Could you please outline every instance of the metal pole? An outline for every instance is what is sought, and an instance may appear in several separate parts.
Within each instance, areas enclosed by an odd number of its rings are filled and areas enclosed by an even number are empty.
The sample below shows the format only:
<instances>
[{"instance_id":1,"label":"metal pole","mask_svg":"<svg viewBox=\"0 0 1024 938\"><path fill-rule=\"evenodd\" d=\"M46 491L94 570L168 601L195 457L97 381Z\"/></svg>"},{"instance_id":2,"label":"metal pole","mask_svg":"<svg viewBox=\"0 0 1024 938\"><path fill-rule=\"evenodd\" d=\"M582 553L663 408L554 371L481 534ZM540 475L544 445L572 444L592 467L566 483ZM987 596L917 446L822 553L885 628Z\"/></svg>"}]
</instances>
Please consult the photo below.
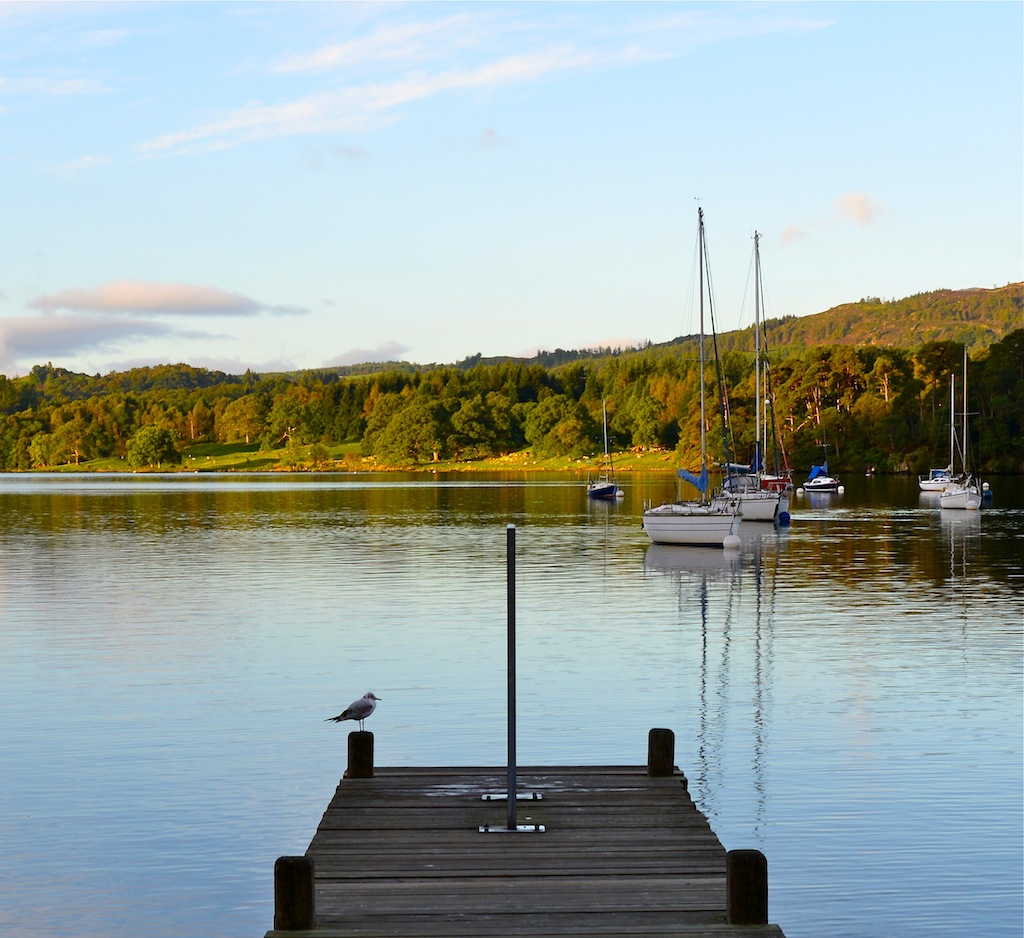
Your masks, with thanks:
<instances>
[{"instance_id":1,"label":"metal pole","mask_svg":"<svg viewBox=\"0 0 1024 938\"><path fill-rule=\"evenodd\" d=\"M515 620L515 525L509 523L506 528L507 536L507 647L508 743L507 810L507 828L511 831L517 830L516 805L516 693Z\"/></svg>"}]
</instances>

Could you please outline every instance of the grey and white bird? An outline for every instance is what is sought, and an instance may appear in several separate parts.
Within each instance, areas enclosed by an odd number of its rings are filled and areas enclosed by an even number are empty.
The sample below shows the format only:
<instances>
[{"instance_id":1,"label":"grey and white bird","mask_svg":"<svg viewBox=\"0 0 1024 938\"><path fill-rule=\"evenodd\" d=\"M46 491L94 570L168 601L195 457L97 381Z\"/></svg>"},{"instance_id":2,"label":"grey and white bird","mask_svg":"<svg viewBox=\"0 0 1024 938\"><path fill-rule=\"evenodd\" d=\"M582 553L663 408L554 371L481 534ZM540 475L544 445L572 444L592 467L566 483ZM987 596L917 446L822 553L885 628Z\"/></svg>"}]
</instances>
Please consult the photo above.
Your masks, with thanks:
<instances>
[{"instance_id":1,"label":"grey and white bird","mask_svg":"<svg viewBox=\"0 0 1024 938\"><path fill-rule=\"evenodd\" d=\"M326 719L325 722L340 722L348 720L358 721L360 730L363 731L363 721L373 713L377 703L381 698L376 697L372 692L367 692L364 696L353 702L339 715Z\"/></svg>"}]
</instances>

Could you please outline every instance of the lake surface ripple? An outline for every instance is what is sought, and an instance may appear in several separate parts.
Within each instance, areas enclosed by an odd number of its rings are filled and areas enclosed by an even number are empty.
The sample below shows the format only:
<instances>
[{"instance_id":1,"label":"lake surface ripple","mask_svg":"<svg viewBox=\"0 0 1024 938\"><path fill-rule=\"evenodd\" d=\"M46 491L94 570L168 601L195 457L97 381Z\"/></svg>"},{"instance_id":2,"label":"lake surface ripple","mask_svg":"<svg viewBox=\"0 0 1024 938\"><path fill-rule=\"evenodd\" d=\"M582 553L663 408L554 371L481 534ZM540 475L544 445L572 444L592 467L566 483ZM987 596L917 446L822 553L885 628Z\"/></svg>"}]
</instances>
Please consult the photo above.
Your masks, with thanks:
<instances>
[{"instance_id":1,"label":"lake surface ripple","mask_svg":"<svg viewBox=\"0 0 1024 938\"><path fill-rule=\"evenodd\" d=\"M738 553L650 546L639 525L644 500L670 498L672 481L654 474L626 476L622 505L587 504L581 480L566 475L67 476L0 475L0 650L2 654L0 933L39 936L260 936L273 925L273 860L305 850L344 768L348 726L323 722L368 689L383 699L371 721L378 765L505 764L506 524L516 524L519 764L644 764L648 728L671 727L692 793L727 848L757 847L769 857L770 917L792 938L1021 937L1024 893L1022 609L1024 590L1024 486L1019 478L996 479L994 505L979 514L943 512L908 479L854 479L843 496L795 497L790 529L746 525Z\"/></svg>"}]
</instances>

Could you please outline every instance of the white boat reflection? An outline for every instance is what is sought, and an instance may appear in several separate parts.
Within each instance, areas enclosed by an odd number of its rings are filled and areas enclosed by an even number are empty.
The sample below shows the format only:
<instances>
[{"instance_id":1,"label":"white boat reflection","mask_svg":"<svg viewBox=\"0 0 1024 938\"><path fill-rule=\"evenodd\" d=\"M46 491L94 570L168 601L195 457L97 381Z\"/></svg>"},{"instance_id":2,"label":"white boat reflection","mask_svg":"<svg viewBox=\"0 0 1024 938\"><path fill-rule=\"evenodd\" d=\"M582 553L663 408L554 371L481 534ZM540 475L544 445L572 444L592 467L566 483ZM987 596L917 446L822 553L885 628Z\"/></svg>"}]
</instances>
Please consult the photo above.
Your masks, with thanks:
<instances>
[{"instance_id":1,"label":"white boat reflection","mask_svg":"<svg viewBox=\"0 0 1024 938\"><path fill-rule=\"evenodd\" d=\"M667 579L675 590L682 628L681 639L688 665L684 679L698 689L697 708L680 717L695 742L696 749L690 777L691 788L710 817L720 818L725 808L717 778L743 776L744 786L754 794L754 827L761 830L767 822L769 798L766 769L773 715L774 639L775 605L778 552L782 539L768 535L744 538L742 550L709 551L703 548L665 545L650 545L644 555L644 571ZM743 754L736 760L737 746Z\"/></svg>"},{"instance_id":2,"label":"white boat reflection","mask_svg":"<svg viewBox=\"0 0 1024 938\"><path fill-rule=\"evenodd\" d=\"M948 544L950 563L950 572L953 577L966 576L970 559L977 554L982 528L980 511L951 511L945 510L940 512L940 523L943 539Z\"/></svg>"},{"instance_id":3,"label":"white boat reflection","mask_svg":"<svg viewBox=\"0 0 1024 938\"><path fill-rule=\"evenodd\" d=\"M939 516L942 531L953 537L962 538L981 534L981 512L975 511L966 511L962 512L952 511L942 511Z\"/></svg>"},{"instance_id":4,"label":"white boat reflection","mask_svg":"<svg viewBox=\"0 0 1024 938\"><path fill-rule=\"evenodd\" d=\"M733 574L741 568L742 556L739 550L728 550L714 551L699 547L651 544L647 549L644 556L644 570L665 574Z\"/></svg>"}]
</instances>

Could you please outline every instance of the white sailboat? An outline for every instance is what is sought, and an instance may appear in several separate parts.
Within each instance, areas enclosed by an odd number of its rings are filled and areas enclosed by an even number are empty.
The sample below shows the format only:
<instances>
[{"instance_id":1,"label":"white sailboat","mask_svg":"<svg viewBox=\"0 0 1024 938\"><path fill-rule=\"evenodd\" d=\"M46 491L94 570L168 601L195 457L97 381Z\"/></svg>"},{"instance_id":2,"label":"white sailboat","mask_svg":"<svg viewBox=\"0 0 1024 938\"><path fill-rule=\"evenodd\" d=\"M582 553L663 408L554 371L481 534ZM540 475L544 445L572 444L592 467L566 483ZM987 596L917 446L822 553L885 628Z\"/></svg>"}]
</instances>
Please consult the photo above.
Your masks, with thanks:
<instances>
[{"instance_id":1,"label":"white sailboat","mask_svg":"<svg viewBox=\"0 0 1024 938\"><path fill-rule=\"evenodd\" d=\"M767 475L764 471L764 453L767 448L767 408L762 409L762 392L761 388L762 368L760 309L761 282L760 277L759 233L755 231L754 236L755 383L755 427L756 439L753 459L750 465L730 467L722 488L723 495L737 497L740 502L740 512L744 520L754 521L777 522L782 513L789 510L789 493L793 486L788 476L779 474Z\"/></svg>"},{"instance_id":2,"label":"white sailboat","mask_svg":"<svg viewBox=\"0 0 1024 938\"><path fill-rule=\"evenodd\" d=\"M617 485L612 472L608 440L606 402L602 400L604 455L603 469L600 475L593 479L588 476L586 489L589 499L610 500L624 497L624 491Z\"/></svg>"},{"instance_id":3,"label":"white sailboat","mask_svg":"<svg viewBox=\"0 0 1024 938\"><path fill-rule=\"evenodd\" d=\"M962 463L962 473L944 487L939 497L940 507L944 509L965 510L977 510L981 508L983 496L981 486L968 470L968 421L967 398L967 351L965 346L964 352L963 377L963 416L962 439L959 447Z\"/></svg>"},{"instance_id":4,"label":"white sailboat","mask_svg":"<svg viewBox=\"0 0 1024 938\"><path fill-rule=\"evenodd\" d=\"M739 546L738 530L741 518L738 499L721 497L709 500L707 494L709 481L707 464L705 370L704 311L704 280L705 256L703 210L698 208L698 250L700 309L699 368L701 452L701 471L698 475L679 469L679 476L694 485L701 494L698 500L669 502L644 510L642 525L653 543L714 547Z\"/></svg>"},{"instance_id":5,"label":"white sailboat","mask_svg":"<svg viewBox=\"0 0 1024 938\"><path fill-rule=\"evenodd\" d=\"M950 433L949 445L950 449L948 466L943 468L931 468L927 476L919 476L919 487L921 492L940 492L955 480L953 467L955 458L956 442L955 415L955 375L950 374Z\"/></svg>"}]
</instances>

